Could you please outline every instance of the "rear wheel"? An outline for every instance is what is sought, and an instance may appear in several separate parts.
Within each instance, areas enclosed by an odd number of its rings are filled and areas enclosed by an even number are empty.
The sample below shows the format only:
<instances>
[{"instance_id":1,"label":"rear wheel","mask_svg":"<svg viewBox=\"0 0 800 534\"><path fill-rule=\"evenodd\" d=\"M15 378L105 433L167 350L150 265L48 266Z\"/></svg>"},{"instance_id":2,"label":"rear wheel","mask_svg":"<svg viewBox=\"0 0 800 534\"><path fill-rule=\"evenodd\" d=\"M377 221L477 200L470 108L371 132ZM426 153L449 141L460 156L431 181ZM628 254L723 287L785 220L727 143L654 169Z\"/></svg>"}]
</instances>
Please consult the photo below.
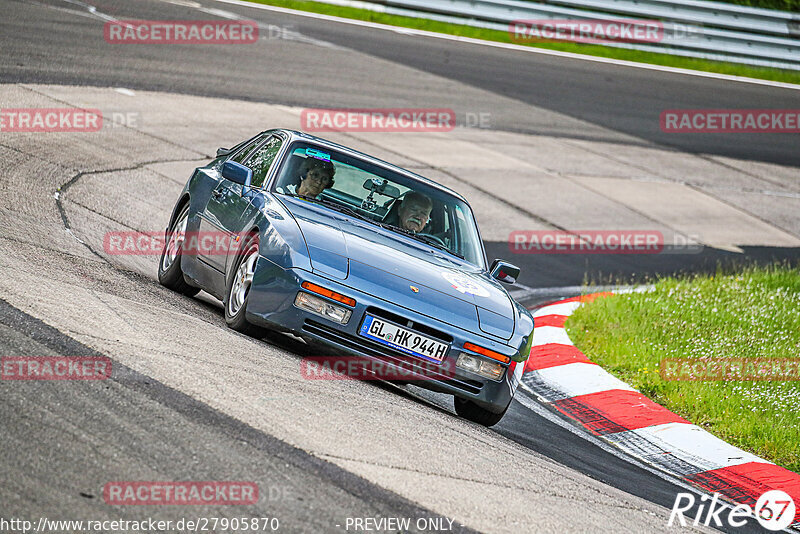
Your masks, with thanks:
<instances>
[{"instance_id":1,"label":"rear wheel","mask_svg":"<svg viewBox=\"0 0 800 534\"><path fill-rule=\"evenodd\" d=\"M459 398L454 396L454 401L456 413L460 416L471 421L484 426L490 427L498 423L504 416L508 408L507 406L501 413L491 412L471 401Z\"/></svg>"},{"instance_id":2,"label":"rear wheel","mask_svg":"<svg viewBox=\"0 0 800 534\"><path fill-rule=\"evenodd\" d=\"M167 239L160 259L158 271L158 279L160 284L172 290L188 296L195 296L201 289L189 285L185 280L181 266L182 254L188 220L189 204L187 203L181 210L167 233Z\"/></svg>"},{"instance_id":3,"label":"rear wheel","mask_svg":"<svg viewBox=\"0 0 800 534\"><path fill-rule=\"evenodd\" d=\"M257 236L250 236L242 249L243 251L238 257L234 266L233 274L228 282L226 298L224 302L225 314L225 319L228 326L235 330L252 336L259 337L264 334L264 330L248 322L245 316L246 310L254 275L256 263L258 257L259 245Z\"/></svg>"}]
</instances>

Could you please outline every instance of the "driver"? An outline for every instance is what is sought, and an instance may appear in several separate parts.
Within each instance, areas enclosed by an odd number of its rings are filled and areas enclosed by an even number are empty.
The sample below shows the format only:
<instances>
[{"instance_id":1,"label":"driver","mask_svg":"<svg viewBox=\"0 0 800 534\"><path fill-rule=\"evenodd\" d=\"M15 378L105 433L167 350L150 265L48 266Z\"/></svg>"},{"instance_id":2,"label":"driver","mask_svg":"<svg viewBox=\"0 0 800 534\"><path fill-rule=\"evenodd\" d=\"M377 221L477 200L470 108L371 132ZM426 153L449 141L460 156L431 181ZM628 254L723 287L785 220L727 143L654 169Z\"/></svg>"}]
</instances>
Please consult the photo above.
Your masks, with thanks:
<instances>
[{"instance_id":1,"label":"driver","mask_svg":"<svg viewBox=\"0 0 800 534\"><path fill-rule=\"evenodd\" d=\"M299 169L300 181L299 185L291 184L285 187L288 193L304 196L317 197L321 194L323 190L332 186L334 182L335 167L332 162L309 157L304 160Z\"/></svg>"},{"instance_id":2,"label":"driver","mask_svg":"<svg viewBox=\"0 0 800 534\"><path fill-rule=\"evenodd\" d=\"M430 216L433 206L432 200L427 196L414 190L405 195L398 211L398 215L401 228L417 233L421 232L430 220Z\"/></svg>"}]
</instances>

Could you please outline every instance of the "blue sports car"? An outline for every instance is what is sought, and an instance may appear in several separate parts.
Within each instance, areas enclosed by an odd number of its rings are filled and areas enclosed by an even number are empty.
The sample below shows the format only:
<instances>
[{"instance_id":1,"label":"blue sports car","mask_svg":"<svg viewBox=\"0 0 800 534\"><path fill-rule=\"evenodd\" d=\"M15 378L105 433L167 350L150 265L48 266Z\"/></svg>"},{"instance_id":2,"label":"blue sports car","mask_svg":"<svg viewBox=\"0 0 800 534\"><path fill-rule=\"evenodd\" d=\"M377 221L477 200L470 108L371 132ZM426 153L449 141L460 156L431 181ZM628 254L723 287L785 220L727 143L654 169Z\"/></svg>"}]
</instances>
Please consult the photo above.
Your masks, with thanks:
<instances>
[{"instance_id":1,"label":"blue sports car","mask_svg":"<svg viewBox=\"0 0 800 534\"><path fill-rule=\"evenodd\" d=\"M489 265L471 208L460 195L423 177L357 151L301 132L279 129L266 131L230 149L219 149L215 160L195 170L178 198L167 228L157 276L162 285L191 297L202 289L222 301L227 325L238 331L254 334L265 328L291 333L307 341L392 368L410 369L424 379L414 383L429 389L454 395L457 414L488 427L500 421L513 397L532 346L533 320L529 312L511 298L501 283L513 284L520 269L499 259Z\"/></svg>"}]
</instances>

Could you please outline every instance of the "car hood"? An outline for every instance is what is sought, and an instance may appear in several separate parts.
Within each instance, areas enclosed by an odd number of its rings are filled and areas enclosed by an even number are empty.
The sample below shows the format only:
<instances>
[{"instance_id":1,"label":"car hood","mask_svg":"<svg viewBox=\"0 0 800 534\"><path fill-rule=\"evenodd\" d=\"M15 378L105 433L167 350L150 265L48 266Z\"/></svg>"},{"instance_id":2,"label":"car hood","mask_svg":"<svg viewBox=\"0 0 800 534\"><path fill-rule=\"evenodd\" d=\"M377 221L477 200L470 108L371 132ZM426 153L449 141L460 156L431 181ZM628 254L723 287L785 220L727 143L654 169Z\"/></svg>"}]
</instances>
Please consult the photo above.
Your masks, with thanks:
<instances>
[{"instance_id":1,"label":"car hood","mask_svg":"<svg viewBox=\"0 0 800 534\"><path fill-rule=\"evenodd\" d=\"M483 333L504 340L510 339L514 329L514 308L506 291L496 280L473 266L468 266L447 254L380 227L335 212L327 208L294 198L282 198L294 216L306 240L313 271L336 279L345 285L460 328Z\"/></svg>"}]
</instances>

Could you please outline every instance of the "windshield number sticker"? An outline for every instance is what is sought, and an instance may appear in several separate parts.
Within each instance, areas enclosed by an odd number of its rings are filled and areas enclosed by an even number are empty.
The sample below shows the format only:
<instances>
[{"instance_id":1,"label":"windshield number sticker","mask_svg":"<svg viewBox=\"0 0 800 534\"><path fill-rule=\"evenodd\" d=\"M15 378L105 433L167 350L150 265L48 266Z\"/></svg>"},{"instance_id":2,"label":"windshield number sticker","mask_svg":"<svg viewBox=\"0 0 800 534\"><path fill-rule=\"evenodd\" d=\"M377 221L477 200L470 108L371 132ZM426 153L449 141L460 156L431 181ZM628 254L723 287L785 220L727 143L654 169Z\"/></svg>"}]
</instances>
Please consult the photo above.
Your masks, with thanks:
<instances>
[{"instance_id":1,"label":"windshield number sticker","mask_svg":"<svg viewBox=\"0 0 800 534\"><path fill-rule=\"evenodd\" d=\"M306 148L306 155L320 160L326 161L330 161L331 157L329 154L310 148Z\"/></svg>"}]
</instances>

